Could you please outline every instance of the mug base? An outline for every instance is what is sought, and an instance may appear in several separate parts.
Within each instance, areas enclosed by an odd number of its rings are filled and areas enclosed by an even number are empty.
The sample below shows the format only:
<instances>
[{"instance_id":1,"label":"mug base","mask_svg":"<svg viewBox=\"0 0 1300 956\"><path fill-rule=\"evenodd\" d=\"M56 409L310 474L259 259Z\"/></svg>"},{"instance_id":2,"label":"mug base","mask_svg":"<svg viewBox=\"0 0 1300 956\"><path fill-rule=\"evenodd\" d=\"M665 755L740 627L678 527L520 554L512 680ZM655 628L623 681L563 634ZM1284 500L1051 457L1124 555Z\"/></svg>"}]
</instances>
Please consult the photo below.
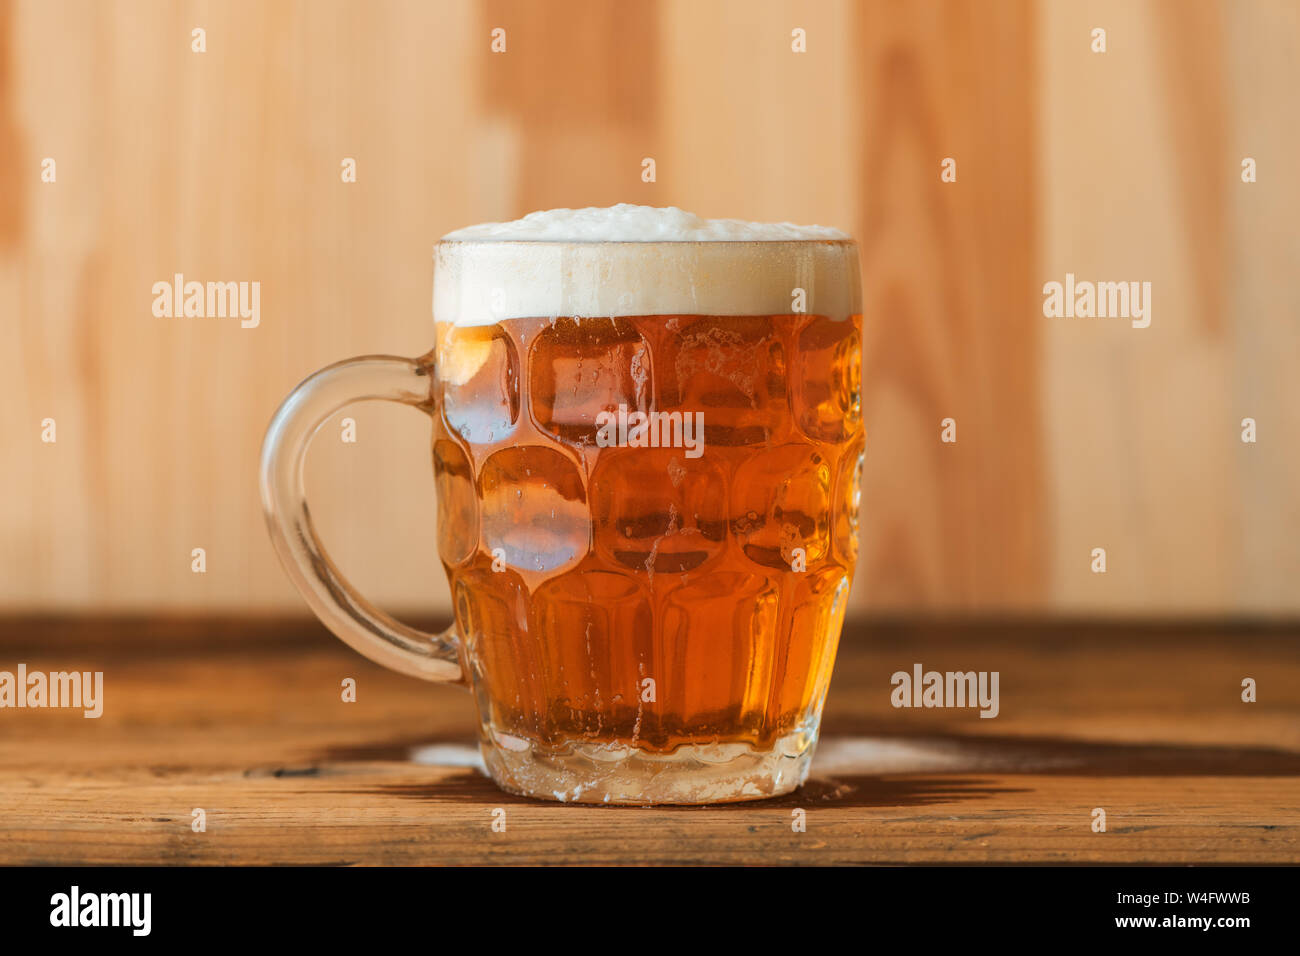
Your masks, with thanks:
<instances>
[{"instance_id":1,"label":"mug base","mask_svg":"<svg viewBox=\"0 0 1300 956\"><path fill-rule=\"evenodd\" d=\"M505 791L529 797L562 802L605 805L708 804L768 799L793 792L807 780L817 735L799 731L778 739L770 750L760 751L742 743L682 746L670 754L659 754L621 745L576 742L564 750L545 749L521 738L503 735L482 745L483 759L493 780Z\"/></svg>"}]
</instances>

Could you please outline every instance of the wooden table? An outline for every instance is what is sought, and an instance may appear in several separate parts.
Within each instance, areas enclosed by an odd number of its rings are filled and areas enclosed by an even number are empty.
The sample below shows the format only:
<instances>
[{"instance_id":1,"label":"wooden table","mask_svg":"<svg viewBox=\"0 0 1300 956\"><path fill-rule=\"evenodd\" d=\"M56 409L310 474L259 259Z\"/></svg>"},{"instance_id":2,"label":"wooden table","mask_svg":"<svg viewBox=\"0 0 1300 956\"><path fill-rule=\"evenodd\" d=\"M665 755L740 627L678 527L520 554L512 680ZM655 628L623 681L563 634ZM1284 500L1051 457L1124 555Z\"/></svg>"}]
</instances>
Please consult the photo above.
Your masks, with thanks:
<instances>
[{"instance_id":1,"label":"wooden table","mask_svg":"<svg viewBox=\"0 0 1300 956\"><path fill-rule=\"evenodd\" d=\"M1034 862L1296 863L1300 848L1300 628L1287 626L869 624L853 627L842 645L812 780L794 796L764 802L699 808L607 808L533 802L499 792L475 767L469 694L392 675L347 650L312 621L8 620L0 624L0 670L103 670L106 712L96 721L62 710L0 710L0 864L480 864L484 863L779 864ZM999 670L1001 714L984 720L973 710L893 709L889 676L917 662L931 670ZM348 676L357 680L358 702L342 703L339 684ZM1241 702L1241 680L1257 680L1258 703ZM791 830L794 809L806 810L806 833ZM1093 832L1093 808L1106 810L1106 832ZM495 809L505 808L506 832L491 829ZM194 809L206 813L206 832L191 830Z\"/></svg>"}]
</instances>

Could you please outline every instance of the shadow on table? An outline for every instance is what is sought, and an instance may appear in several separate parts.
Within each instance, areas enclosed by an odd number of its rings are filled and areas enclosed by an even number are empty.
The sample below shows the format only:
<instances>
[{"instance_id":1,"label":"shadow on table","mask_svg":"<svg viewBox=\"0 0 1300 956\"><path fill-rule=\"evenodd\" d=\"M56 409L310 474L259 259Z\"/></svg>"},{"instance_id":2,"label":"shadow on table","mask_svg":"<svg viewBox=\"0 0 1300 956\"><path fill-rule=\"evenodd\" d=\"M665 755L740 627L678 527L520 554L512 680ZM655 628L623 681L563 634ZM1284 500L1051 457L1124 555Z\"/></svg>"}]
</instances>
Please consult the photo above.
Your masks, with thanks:
<instances>
[{"instance_id":1,"label":"shadow on table","mask_svg":"<svg viewBox=\"0 0 1300 956\"><path fill-rule=\"evenodd\" d=\"M655 809L688 812L702 810L742 810L748 807L806 807L812 802L844 807L898 807L950 803L960 800L985 799L994 794L1028 792L1026 788L992 787L987 780L956 778L885 778L869 777L814 778L793 794L767 800L698 806L660 807ZM429 784L385 784L339 791L356 794L388 795L431 803L468 803L478 805L503 806L510 805L561 806L503 792L485 776L473 771ZM590 809L634 811L638 809L597 804L570 804Z\"/></svg>"},{"instance_id":2,"label":"shadow on table","mask_svg":"<svg viewBox=\"0 0 1300 956\"><path fill-rule=\"evenodd\" d=\"M1044 775L1099 777L1154 776L1300 776L1300 753L1270 748L1106 743L1054 737L932 735L928 736L882 736L834 734L821 741L809 782L794 794L762 803L767 806L805 805L811 801L845 807L917 806L985 799L994 794L1024 792L1033 789L991 785L995 776L1002 785L1008 775ZM535 801L502 792L485 776L473 745L465 741L404 737L369 744L331 747L315 755L315 760L345 771L347 763L389 761L464 770L429 784L378 784L346 791L389 795L433 802L527 804ZM746 803L712 805L712 809L743 809Z\"/></svg>"}]
</instances>

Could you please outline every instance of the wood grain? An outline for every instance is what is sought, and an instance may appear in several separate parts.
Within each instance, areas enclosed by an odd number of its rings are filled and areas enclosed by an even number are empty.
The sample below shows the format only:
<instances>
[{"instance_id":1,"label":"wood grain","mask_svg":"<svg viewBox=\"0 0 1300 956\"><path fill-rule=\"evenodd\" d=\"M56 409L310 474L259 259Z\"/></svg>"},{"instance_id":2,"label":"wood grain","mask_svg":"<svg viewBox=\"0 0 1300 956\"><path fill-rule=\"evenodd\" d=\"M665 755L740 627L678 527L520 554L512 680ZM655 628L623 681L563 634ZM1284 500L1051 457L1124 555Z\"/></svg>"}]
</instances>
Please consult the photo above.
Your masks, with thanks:
<instances>
[{"instance_id":1,"label":"wood grain","mask_svg":"<svg viewBox=\"0 0 1300 956\"><path fill-rule=\"evenodd\" d=\"M863 398L869 448L863 496L872 519L855 585L873 607L896 611L915 609L1017 608L1042 604L1048 594L1044 570L1051 543L1044 520L1046 491L1038 405L1041 322L1036 294L1033 72L1034 10L1030 3L971 4L954 2L865 8L857 26L860 78L867 100L860 131L863 183L858 235L862 236L865 308ZM956 160L957 182L940 181L940 163L948 157ZM941 421L956 420L956 443L940 442Z\"/></svg>"},{"instance_id":2,"label":"wood grain","mask_svg":"<svg viewBox=\"0 0 1300 956\"><path fill-rule=\"evenodd\" d=\"M1296 496L1280 491L1300 481L1300 396L1295 364L1300 354L1300 296L1289 279L1300 262L1300 240L1291 224L1300 208L1300 185L1289 175L1242 183L1241 160L1249 155L1268 167L1300 148L1297 126L1278 118L1297 109L1295 73L1300 66L1300 11L1286 0L1239 3L1157 1L1136 4L1105 2L1046 4L1041 8L1039 162L1042 172L1040 269L1044 282L1072 272L1080 278L1152 282L1152 325L1138 331L1122 320L1044 320L1041 391L1050 495L1047 521L1054 538L1050 575L1053 604L1065 613L1135 613L1158 606L1187 615L1235 612L1294 616L1299 595L1300 537L1283 530L1300 514ZM1240 442L1244 417L1268 422L1272 437L1252 445ZM1090 553L1095 546L1108 549L1108 574L1090 573ZM1091 30L1107 28L1108 52L1090 51Z\"/></svg>"},{"instance_id":3,"label":"wood grain","mask_svg":"<svg viewBox=\"0 0 1300 956\"><path fill-rule=\"evenodd\" d=\"M1296 863L1300 861L1300 647L1294 627L887 624L848 635L838 664L812 780L793 796L759 803L697 808L592 808L535 802L501 793L472 766L474 717L468 694L391 675L351 653L313 624L299 620L53 619L6 620L0 627L0 667L103 669L106 711L99 721L62 711L0 710L0 863L564 864L1084 862L1161 863ZM1001 715L988 721L967 710L896 710L889 705L889 675L918 661L933 669L997 669L1001 676ZM1259 703L1240 702L1241 677L1258 680ZM357 703L340 702L342 678L357 679ZM1092 810L1106 809L1107 832L1091 831ZM206 810L207 832L191 832L193 809ZM807 832L791 831L793 809L807 812ZM490 830L496 808L506 809L506 833Z\"/></svg>"},{"instance_id":4,"label":"wood grain","mask_svg":"<svg viewBox=\"0 0 1300 956\"><path fill-rule=\"evenodd\" d=\"M861 568L852 599L855 614L1274 615L1300 614L1300 285L1300 180L1289 174L1299 150L1300 14L1290 0L919 2L743 0L351 2L5 0L0 3L0 342L0 609L149 611L301 609L265 537L254 478L260 437L279 399L316 367L359 352L423 353L430 345L430 246L448 229L552 206L628 201L679 205L709 215L829 223L861 238L866 301L864 406L869 434ZM314 518L338 565L376 602L402 614L447 612L449 595L435 560L427 422L407 409L356 406L358 444L319 440L307 466ZM1041 285L1066 273L1154 282L1155 317L1150 330L1042 318ZM152 283L180 272L193 279L261 282L261 326L152 317ZM939 443L939 420L958 420L958 445ZM1259 444L1238 441L1244 416L1259 421ZM1108 574L1089 572L1090 550L1108 548ZM1259 182L1240 183L1240 159L1259 161ZM1108 29L1108 53L1089 51L1090 30ZM507 29L508 53L491 53L489 30ZM958 160L958 182L940 182L939 161ZM358 182L340 182L342 158L357 159ZM42 158L58 161L57 183L40 182ZM39 441L43 418L57 420L58 443ZM657 159L657 182L640 182L643 157ZM190 52L194 27L207 29L207 53ZM793 28L807 30L808 52L790 52ZM208 553L206 574L189 571L194 547Z\"/></svg>"}]
</instances>

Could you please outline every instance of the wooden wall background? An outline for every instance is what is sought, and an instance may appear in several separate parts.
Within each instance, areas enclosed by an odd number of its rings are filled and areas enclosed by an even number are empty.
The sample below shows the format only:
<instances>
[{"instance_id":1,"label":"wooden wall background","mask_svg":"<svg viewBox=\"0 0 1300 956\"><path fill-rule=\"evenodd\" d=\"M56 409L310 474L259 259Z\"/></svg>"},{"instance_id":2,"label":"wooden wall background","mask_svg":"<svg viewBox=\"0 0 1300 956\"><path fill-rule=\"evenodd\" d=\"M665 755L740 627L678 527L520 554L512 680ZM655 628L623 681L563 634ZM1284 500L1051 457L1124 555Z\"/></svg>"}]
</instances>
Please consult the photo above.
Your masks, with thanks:
<instances>
[{"instance_id":1,"label":"wooden wall background","mask_svg":"<svg viewBox=\"0 0 1300 956\"><path fill-rule=\"evenodd\" d=\"M254 476L262 430L282 395L317 366L360 352L422 353L430 343L430 249L451 228L543 208L632 201L689 208L702 214L838 224L861 239L866 300L865 411L869 438L857 610L880 613L1293 615L1300 611L1300 176L1300 6L1289 0L886 2L748 0L396 2L0 2L0 448L0 610L300 609L263 532ZM404 613L444 611L448 595L436 560L427 424L409 409L357 405L358 444L318 440L308 473L313 512L336 561L375 600ZM1153 325L1043 318L1041 285L1070 271L1082 278L1152 281ZM151 284L178 272L200 280L260 280L262 325L153 318ZM1259 420L1259 443L1239 442L1242 417ZM1108 573L1089 572L1091 548L1108 548ZM507 28L507 54L489 53L489 30ZM958 444L939 443L939 421L957 419ZM1258 160L1258 183L1240 182L1241 157ZM191 548L207 549L207 574L190 573ZM640 182L641 157L656 157L658 182ZM340 160L357 159L358 183L340 183ZM940 183L939 162L957 158L958 182ZM792 28L807 30L808 53L790 52ZM1107 53L1090 52L1092 28L1107 29ZM193 27L207 29L207 53L190 52ZM39 441L44 417L57 419L57 443ZM57 160L57 183L39 180L45 156Z\"/></svg>"}]
</instances>

